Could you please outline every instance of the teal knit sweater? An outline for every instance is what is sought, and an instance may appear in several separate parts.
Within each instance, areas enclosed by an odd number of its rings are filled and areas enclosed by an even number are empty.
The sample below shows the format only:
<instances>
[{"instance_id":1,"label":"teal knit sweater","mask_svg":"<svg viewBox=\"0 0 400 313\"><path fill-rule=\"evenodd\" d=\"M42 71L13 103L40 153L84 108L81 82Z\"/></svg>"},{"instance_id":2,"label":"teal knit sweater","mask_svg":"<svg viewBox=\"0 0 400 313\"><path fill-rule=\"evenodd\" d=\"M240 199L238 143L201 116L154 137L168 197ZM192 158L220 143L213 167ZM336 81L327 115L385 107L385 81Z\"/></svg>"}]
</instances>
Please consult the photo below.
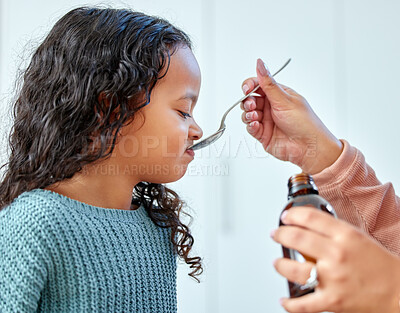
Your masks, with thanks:
<instances>
[{"instance_id":1,"label":"teal knit sweater","mask_svg":"<svg viewBox=\"0 0 400 313\"><path fill-rule=\"evenodd\" d=\"M169 239L170 231L157 226L151 221L143 207L133 211L101 208L86 204L47 190L37 189L22 194L7 207L0 211L0 312L156 312L177 312L176 287L176 258Z\"/></svg>"}]
</instances>

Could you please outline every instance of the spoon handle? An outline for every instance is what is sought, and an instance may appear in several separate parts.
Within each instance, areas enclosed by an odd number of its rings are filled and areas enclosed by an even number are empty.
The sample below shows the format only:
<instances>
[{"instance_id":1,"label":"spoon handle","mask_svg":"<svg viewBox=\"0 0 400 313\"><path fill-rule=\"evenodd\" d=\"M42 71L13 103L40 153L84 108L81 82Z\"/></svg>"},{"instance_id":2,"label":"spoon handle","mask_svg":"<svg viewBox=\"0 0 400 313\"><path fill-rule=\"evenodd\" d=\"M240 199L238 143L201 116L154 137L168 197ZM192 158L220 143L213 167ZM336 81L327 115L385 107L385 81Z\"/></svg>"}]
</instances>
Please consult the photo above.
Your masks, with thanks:
<instances>
[{"instance_id":1,"label":"spoon handle","mask_svg":"<svg viewBox=\"0 0 400 313\"><path fill-rule=\"evenodd\" d=\"M244 96L239 100L232 105L224 114L221 121L220 128L224 126L225 126L225 121L226 117L231 110L246 99L250 96L251 96L258 90L260 86L258 84L250 93Z\"/></svg>"},{"instance_id":2,"label":"spoon handle","mask_svg":"<svg viewBox=\"0 0 400 313\"><path fill-rule=\"evenodd\" d=\"M232 105L224 114L221 121L220 128L220 129L224 127L225 127L225 121L226 117L231 110L250 96L254 95L254 93L258 90L260 86L258 84L250 93L244 96L239 100ZM272 75L272 77L273 77L279 73L281 71L290 63L291 59L290 57L283 66Z\"/></svg>"}]
</instances>

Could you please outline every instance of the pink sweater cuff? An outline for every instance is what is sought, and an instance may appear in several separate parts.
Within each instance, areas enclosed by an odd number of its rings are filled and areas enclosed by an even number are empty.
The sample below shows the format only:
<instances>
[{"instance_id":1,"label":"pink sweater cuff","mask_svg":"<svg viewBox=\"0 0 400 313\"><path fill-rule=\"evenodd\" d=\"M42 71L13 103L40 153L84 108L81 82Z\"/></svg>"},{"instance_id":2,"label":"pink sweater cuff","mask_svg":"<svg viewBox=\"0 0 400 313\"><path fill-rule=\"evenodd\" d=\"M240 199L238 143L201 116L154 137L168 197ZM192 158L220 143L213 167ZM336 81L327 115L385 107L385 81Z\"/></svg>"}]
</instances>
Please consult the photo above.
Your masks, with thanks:
<instances>
[{"instance_id":1,"label":"pink sweater cuff","mask_svg":"<svg viewBox=\"0 0 400 313\"><path fill-rule=\"evenodd\" d=\"M351 146L346 140L341 139L340 141L344 144L344 148L341 154L334 164L333 164L319 173L313 175L313 178L318 187L326 187L330 185L337 185L347 178L350 173L352 166L357 159L357 156L359 152L356 148Z\"/></svg>"}]
</instances>

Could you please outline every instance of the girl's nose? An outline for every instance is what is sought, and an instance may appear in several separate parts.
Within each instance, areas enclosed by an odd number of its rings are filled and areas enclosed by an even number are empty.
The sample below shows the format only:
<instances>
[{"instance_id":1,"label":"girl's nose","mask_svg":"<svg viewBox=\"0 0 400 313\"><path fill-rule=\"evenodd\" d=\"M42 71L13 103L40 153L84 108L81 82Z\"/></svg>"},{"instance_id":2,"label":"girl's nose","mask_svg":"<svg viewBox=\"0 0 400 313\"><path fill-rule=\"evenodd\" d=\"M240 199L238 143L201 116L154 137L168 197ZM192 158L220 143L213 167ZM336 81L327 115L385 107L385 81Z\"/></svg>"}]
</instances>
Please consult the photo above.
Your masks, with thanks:
<instances>
[{"instance_id":1,"label":"girl's nose","mask_svg":"<svg viewBox=\"0 0 400 313\"><path fill-rule=\"evenodd\" d=\"M193 139L194 140L198 140L203 136L203 132L199 125L193 120L192 118L193 122L190 128L189 137Z\"/></svg>"}]
</instances>

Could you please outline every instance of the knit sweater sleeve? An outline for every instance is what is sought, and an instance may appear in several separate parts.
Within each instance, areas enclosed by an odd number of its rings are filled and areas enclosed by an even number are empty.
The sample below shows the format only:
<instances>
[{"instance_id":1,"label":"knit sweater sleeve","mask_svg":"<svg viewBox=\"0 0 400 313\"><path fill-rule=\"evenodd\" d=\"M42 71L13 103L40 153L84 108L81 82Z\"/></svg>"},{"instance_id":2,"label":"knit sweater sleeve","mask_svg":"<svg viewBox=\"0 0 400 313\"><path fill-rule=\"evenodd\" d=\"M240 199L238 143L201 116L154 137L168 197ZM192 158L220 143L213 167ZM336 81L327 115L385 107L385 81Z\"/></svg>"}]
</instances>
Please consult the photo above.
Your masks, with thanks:
<instances>
[{"instance_id":1,"label":"knit sweater sleeve","mask_svg":"<svg viewBox=\"0 0 400 313\"><path fill-rule=\"evenodd\" d=\"M45 215L31 204L18 201L16 205L13 204L0 211L0 302L1 312L33 312L37 309L41 291L45 284L49 266L50 257L45 238Z\"/></svg>"},{"instance_id":2,"label":"knit sweater sleeve","mask_svg":"<svg viewBox=\"0 0 400 313\"><path fill-rule=\"evenodd\" d=\"M382 184L378 179L374 171L366 162L362 153L347 142L343 140L344 145L344 149L338 160L332 165L320 173L313 176L321 195L329 201L337 212L338 216L368 233L390 251L400 256L400 200L396 195L392 184L388 183Z\"/></svg>"}]
</instances>

